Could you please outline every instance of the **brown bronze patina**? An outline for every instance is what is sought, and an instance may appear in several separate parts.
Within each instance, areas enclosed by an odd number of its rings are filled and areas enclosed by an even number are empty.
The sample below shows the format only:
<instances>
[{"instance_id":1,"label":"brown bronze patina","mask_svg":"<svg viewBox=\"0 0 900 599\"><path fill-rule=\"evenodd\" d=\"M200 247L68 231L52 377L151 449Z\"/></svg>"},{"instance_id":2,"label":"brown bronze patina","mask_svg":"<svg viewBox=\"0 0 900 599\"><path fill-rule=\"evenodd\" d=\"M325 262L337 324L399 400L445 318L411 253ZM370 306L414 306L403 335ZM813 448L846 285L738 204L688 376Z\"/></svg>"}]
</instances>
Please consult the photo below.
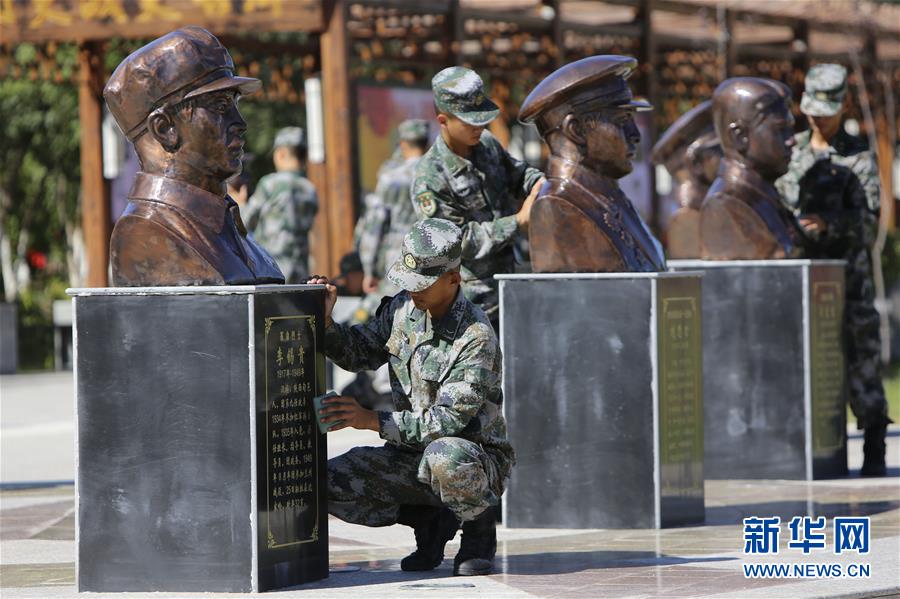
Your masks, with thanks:
<instances>
[{"instance_id":1,"label":"brown bronze patina","mask_svg":"<svg viewBox=\"0 0 900 599\"><path fill-rule=\"evenodd\" d=\"M667 232L667 254L672 259L699 258L701 254L700 237L700 208L710 186L716 178L722 154L712 121L712 100L707 100L690 110L674 122L653 148L651 159L654 164L663 164L675 182L674 196L680 206L670 219Z\"/></svg>"},{"instance_id":2,"label":"brown bronze patina","mask_svg":"<svg viewBox=\"0 0 900 599\"><path fill-rule=\"evenodd\" d=\"M714 260L772 259L799 257L802 253L804 236L793 215L783 207L773 182L787 171L793 144L793 117L790 111L790 91L783 83L763 78L731 78L720 84L713 95L713 121L724 154L717 177L702 205L700 226L702 258Z\"/></svg>"},{"instance_id":3,"label":"brown bronze patina","mask_svg":"<svg viewBox=\"0 0 900 599\"><path fill-rule=\"evenodd\" d=\"M141 166L131 189L128 206L116 224L109 244L113 286L217 285L283 283L285 279L272 258L246 234L236 202L226 194L226 180L240 171L246 125L236 106L240 95L255 92L260 86L259 80L234 76L234 65L226 49L210 32L198 27L185 27L160 38L129 55L117 68L104 88L104 97L120 128L134 144Z\"/></svg>"},{"instance_id":4,"label":"brown bronze patina","mask_svg":"<svg viewBox=\"0 0 900 599\"><path fill-rule=\"evenodd\" d=\"M660 246L618 184L618 179L629 173L640 138L633 116L634 111L652 109L648 103L634 100L626 80L638 64L635 59L622 56L594 56L566 65L546 78L529 94L520 111L521 122L534 122L551 151L546 181L530 214L529 237L533 271L538 272L649 272L666 270L665 261Z\"/></svg>"}]
</instances>

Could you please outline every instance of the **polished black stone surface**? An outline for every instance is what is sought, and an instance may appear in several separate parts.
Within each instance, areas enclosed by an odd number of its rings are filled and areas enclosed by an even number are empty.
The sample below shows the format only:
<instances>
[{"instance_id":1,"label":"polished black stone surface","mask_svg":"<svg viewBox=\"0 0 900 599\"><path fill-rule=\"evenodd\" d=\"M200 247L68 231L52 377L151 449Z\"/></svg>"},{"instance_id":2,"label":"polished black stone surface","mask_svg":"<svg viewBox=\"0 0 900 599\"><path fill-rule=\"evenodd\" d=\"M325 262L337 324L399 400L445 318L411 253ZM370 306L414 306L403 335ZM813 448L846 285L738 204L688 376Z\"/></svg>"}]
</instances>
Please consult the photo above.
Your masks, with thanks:
<instances>
[{"instance_id":1,"label":"polished black stone surface","mask_svg":"<svg viewBox=\"0 0 900 599\"><path fill-rule=\"evenodd\" d=\"M699 351L699 277L669 277L665 288L673 301L668 320L657 318L660 306L652 288L668 277L648 276L568 279L521 276L501 279L501 301L505 410L510 437L518 456L505 497L505 523L511 527L599 528L645 528L703 521L702 411ZM672 326L681 337L668 347L669 357L662 359L663 370L685 385L660 393L656 368L658 341ZM668 424L659 427L660 397L671 409ZM693 308L674 305L687 299Z\"/></svg>"},{"instance_id":2,"label":"polished black stone surface","mask_svg":"<svg viewBox=\"0 0 900 599\"><path fill-rule=\"evenodd\" d=\"M327 444L325 435L318 432L312 398L324 391L324 355L316 340L323 339L322 297L320 293L257 295L254 304L256 363L256 438L263 441L258 446L257 461L259 580L261 590L276 589L328 576L328 533L326 481Z\"/></svg>"},{"instance_id":3,"label":"polished black stone surface","mask_svg":"<svg viewBox=\"0 0 900 599\"><path fill-rule=\"evenodd\" d=\"M75 291L77 427L78 585L80 591L259 591L293 585L327 576L327 525L325 521L325 438L314 431L311 446L292 446L287 438L283 459L297 461L314 472L310 487L285 499L304 498L307 508L277 509L261 489L285 484L289 474L272 472L272 437L260 434L274 416L299 418L313 415L300 399L315 396L321 380L314 330L321 325L323 291L314 289L275 293L261 287L246 292L194 293ZM298 390L270 389L268 411L264 385L265 347L260 345L266 317L318 315L318 324L304 330L305 338L284 344L305 349L307 372L297 378ZM269 515L276 514L273 530L280 541L308 538L317 522L316 538L290 550L268 546Z\"/></svg>"},{"instance_id":4,"label":"polished black stone surface","mask_svg":"<svg viewBox=\"0 0 900 599\"><path fill-rule=\"evenodd\" d=\"M847 474L844 369L841 323L843 311L843 268L840 264L796 261L706 263L697 261L671 261L672 269L703 270L703 317L705 441L705 469L707 479L814 479L841 476Z\"/></svg>"}]
</instances>

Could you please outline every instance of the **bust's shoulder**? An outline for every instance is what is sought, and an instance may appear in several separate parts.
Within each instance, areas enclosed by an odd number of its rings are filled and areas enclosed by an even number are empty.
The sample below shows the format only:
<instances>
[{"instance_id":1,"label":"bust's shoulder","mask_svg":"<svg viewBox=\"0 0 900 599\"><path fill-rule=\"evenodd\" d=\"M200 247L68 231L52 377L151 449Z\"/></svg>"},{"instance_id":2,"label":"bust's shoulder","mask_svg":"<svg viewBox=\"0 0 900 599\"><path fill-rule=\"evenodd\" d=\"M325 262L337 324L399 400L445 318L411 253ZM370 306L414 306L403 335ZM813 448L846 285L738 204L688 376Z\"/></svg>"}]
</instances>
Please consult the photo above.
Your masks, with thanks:
<instances>
[{"instance_id":1,"label":"bust's shoulder","mask_svg":"<svg viewBox=\"0 0 900 599\"><path fill-rule=\"evenodd\" d=\"M113 284L117 286L145 286L201 284L220 285L225 283L224 278L203 255L198 247L180 226L180 216L172 209L149 211L138 209L124 215L116 222L110 241L110 259L113 275Z\"/></svg>"}]
</instances>

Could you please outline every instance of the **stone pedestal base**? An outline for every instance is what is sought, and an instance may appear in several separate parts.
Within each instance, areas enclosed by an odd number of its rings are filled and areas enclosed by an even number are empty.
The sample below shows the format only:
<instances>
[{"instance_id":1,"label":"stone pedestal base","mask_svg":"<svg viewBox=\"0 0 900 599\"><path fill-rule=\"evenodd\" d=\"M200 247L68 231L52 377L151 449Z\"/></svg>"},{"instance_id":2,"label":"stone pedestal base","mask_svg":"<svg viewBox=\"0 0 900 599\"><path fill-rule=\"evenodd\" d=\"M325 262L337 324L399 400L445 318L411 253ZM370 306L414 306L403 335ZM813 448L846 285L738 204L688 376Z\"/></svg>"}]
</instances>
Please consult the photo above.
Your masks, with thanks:
<instances>
[{"instance_id":1,"label":"stone pedestal base","mask_svg":"<svg viewBox=\"0 0 900 599\"><path fill-rule=\"evenodd\" d=\"M629 274L500 275L500 290L505 409L511 440L518 456L504 501L504 522L511 527L597 528L649 528L698 523L704 520L700 275L693 273Z\"/></svg>"},{"instance_id":2,"label":"stone pedestal base","mask_svg":"<svg viewBox=\"0 0 900 599\"><path fill-rule=\"evenodd\" d=\"M325 436L317 431L311 398L324 390L322 339L324 289L320 286L271 286L248 287L107 288L70 290L74 304L75 370L77 409L77 574L79 591L250 592L281 588L328 576Z\"/></svg>"},{"instance_id":3,"label":"stone pedestal base","mask_svg":"<svg viewBox=\"0 0 900 599\"><path fill-rule=\"evenodd\" d=\"M845 366L843 349L844 261L779 260L773 261L669 261L671 270L703 270L705 469L707 479L817 479L847 475Z\"/></svg>"}]
</instances>

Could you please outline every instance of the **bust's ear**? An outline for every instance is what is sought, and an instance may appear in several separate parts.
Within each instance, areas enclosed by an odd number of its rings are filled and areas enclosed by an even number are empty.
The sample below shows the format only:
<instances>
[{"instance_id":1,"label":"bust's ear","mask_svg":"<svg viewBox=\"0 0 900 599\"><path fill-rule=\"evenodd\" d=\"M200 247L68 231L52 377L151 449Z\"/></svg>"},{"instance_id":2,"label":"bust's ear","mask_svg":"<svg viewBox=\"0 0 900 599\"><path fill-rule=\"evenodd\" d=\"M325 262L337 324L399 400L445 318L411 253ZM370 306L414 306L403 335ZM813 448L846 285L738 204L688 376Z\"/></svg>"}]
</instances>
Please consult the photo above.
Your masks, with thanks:
<instances>
[{"instance_id":1,"label":"bust's ear","mask_svg":"<svg viewBox=\"0 0 900 599\"><path fill-rule=\"evenodd\" d=\"M749 133L748 129L741 119L728 124L728 135L730 139L731 145L739 154L745 154L749 145Z\"/></svg>"},{"instance_id":2,"label":"bust's ear","mask_svg":"<svg viewBox=\"0 0 900 599\"><path fill-rule=\"evenodd\" d=\"M567 114L564 118L560 126L562 132L565 137L574 143L579 146L583 146L587 143L584 136L582 123L574 114Z\"/></svg>"},{"instance_id":3,"label":"bust's ear","mask_svg":"<svg viewBox=\"0 0 900 599\"><path fill-rule=\"evenodd\" d=\"M150 114L147 121L148 132L167 152L174 153L180 145L180 136L173 119L164 109L160 108Z\"/></svg>"}]
</instances>

